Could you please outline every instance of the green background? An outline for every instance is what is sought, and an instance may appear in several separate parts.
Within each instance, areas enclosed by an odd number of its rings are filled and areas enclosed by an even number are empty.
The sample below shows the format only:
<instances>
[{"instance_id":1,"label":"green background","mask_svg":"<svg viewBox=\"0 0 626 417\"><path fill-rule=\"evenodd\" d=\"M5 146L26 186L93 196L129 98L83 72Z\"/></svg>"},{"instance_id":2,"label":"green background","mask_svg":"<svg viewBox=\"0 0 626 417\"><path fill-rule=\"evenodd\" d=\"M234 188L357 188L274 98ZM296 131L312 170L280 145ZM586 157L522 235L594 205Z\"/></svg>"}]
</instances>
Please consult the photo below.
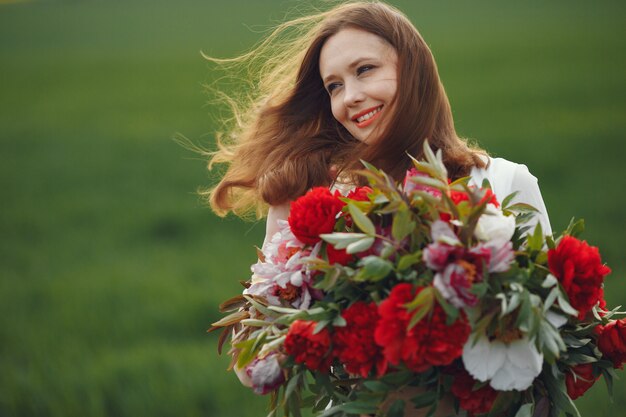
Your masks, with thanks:
<instances>
[{"instance_id":1,"label":"green background","mask_svg":"<svg viewBox=\"0 0 626 417\"><path fill-rule=\"evenodd\" d=\"M301 4L293 1L60 1L0 2L0 416L265 416L265 399L241 387L234 375L225 371L229 359L216 356L216 335L204 332L219 316L216 304L241 290L237 280L248 279L248 266L256 257L252 246L262 241L264 222L243 222L234 218L218 219L200 201L195 190L211 183L203 158L171 140L179 132L199 144L211 146L214 108L209 105L202 85L212 80L210 66L199 55L232 56L251 46L271 24ZM626 3L617 1L502 2L396 1L425 36L435 55L461 134L476 139L494 155L525 163L538 178L555 230L562 230L573 215L587 219L587 240L600 247L604 259L614 270L606 280L606 297L610 306L620 305L626 294L623 209L626 204L622 161L625 153ZM615 387L615 403L608 402L604 383L598 383L577 403L585 416L613 416L626 406L624 374Z\"/></svg>"}]
</instances>

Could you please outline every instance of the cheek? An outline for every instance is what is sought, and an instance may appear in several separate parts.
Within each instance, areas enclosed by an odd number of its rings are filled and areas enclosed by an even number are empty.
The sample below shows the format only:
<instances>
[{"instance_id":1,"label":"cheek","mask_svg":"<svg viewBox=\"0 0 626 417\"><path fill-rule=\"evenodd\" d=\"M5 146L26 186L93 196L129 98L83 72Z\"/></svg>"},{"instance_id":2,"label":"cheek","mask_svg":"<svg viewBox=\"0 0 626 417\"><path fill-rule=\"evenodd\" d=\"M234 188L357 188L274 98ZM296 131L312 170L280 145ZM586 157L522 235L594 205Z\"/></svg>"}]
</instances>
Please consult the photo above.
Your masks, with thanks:
<instances>
[{"instance_id":1,"label":"cheek","mask_svg":"<svg viewBox=\"0 0 626 417\"><path fill-rule=\"evenodd\" d=\"M331 101L331 111L333 115L334 118L340 123L345 126L345 115L344 111L343 106L341 106L338 99L336 98L332 98Z\"/></svg>"},{"instance_id":2,"label":"cheek","mask_svg":"<svg viewBox=\"0 0 626 417\"><path fill-rule=\"evenodd\" d=\"M393 80L388 80L385 84L380 86L383 87L380 91L380 95L385 101L390 102L394 100L396 95L397 89L397 83L395 79Z\"/></svg>"}]
</instances>

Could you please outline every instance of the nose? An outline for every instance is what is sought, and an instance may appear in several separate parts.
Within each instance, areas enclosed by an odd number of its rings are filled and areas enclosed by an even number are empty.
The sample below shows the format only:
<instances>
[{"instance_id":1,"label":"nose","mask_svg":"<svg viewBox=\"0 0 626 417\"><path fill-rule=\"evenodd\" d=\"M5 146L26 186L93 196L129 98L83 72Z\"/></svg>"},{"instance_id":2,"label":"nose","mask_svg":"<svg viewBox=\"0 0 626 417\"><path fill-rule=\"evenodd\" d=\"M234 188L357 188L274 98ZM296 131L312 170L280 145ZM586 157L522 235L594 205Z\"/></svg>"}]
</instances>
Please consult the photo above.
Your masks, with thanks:
<instances>
[{"instance_id":1,"label":"nose","mask_svg":"<svg viewBox=\"0 0 626 417\"><path fill-rule=\"evenodd\" d=\"M359 83L355 81L345 82L344 87L344 104L348 107L352 106L361 102L365 100L365 95L363 90L359 84Z\"/></svg>"}]
</instances>

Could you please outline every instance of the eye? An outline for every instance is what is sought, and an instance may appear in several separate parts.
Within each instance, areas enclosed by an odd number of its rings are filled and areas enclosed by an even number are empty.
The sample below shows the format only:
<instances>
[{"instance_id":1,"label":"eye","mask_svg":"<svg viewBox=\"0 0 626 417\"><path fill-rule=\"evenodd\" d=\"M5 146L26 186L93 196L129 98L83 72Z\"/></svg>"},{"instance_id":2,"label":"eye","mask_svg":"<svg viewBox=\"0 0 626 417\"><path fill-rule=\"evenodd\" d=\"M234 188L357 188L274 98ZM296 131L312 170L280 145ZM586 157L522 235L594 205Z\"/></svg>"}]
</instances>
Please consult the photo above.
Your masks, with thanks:
<instances>
[{"instance_id":1,"label":"eye","mask_svg":"<svg viewBox=\"0 0 626 417\"><path fill-rule=\"evenodd\" d=\"M375 66L373 65L361 65L363 66L359 66L356 71L357 75L361 75L362 73L366 72L375 68Z\"/></svg>"},{"instance_id":2,"label":"eye","mask_svg":"<svg viewBox=\"0 0 626 417\"><path fill-rule=\"evenodd\" d=\"M340 87L341 84L336 82L334 82L327 85L326 88L329 94L332 95L333 91L337 88Z\"/></svg>"}]
</instances>

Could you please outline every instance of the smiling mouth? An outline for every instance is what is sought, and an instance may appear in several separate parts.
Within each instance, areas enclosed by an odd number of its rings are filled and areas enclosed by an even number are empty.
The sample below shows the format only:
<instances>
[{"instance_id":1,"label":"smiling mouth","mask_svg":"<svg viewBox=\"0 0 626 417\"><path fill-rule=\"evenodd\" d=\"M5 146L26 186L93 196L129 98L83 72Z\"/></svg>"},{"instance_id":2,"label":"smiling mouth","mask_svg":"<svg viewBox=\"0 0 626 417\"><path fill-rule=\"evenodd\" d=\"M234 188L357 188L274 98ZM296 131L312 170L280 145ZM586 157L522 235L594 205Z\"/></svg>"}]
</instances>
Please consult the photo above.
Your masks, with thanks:
<instances>
[{"instance_id":1,"label":"smiling mouth","mask_svg":"<svg viewBox=\"0 0 626 417\"><path fill-rule=\"evenodd\" d=\"M384 105L380 105L380 106L373 108L365 110L352 118L352 119L359 128L363 128L369 126L374 120L378 118L382 110L383 106Z\"/></svg>"}]
</instances>

